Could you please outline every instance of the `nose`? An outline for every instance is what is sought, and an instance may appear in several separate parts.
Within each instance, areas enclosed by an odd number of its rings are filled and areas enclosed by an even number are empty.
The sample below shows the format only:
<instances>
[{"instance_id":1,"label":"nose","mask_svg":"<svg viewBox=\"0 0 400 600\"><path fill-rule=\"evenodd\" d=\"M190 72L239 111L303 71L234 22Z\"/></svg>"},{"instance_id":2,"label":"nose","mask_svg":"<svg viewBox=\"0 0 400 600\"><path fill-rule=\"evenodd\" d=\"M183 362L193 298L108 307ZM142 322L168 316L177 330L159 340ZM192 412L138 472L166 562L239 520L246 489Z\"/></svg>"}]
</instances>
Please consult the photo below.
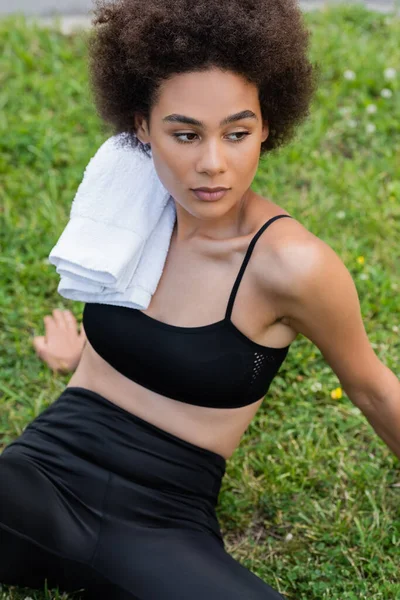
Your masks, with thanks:
<instances>
[{"instance_id":1,"label":"nose","mask_svg":"<svg viewBox=\"0 0 400 600\"><path fill-rule=\"evenodd\" d=\"M211 140L205 143L200 150L201 154L197 164L197 172L202 173L206 172L210 175L223 172L226 170L226 161L224 151L222 147L222 142L215 140Z\"/></svg>"}]
</instances>

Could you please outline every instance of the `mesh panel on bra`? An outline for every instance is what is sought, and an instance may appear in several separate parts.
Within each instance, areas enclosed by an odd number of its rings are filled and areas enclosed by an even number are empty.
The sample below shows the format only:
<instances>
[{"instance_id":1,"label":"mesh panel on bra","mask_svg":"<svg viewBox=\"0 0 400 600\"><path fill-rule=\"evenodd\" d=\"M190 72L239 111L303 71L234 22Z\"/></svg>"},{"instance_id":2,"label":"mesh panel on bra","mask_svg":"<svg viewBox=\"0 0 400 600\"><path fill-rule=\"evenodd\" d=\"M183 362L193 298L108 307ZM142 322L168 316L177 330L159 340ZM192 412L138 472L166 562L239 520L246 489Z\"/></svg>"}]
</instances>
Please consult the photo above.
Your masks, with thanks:
<instances>
[{"instance_id":1,"label":"mesh panel on bra","mask_svg":"<svg viewBox=\"0 0 400 600\"><path fill-rule=\"evenodd\" d=\"M250 379L246 397L246 402L257 400L267 393L269 387L274 377L277 373L285 357L273 354L265 354L260 352L254 351L251 369Z\"/></svg>"}]
</instances>

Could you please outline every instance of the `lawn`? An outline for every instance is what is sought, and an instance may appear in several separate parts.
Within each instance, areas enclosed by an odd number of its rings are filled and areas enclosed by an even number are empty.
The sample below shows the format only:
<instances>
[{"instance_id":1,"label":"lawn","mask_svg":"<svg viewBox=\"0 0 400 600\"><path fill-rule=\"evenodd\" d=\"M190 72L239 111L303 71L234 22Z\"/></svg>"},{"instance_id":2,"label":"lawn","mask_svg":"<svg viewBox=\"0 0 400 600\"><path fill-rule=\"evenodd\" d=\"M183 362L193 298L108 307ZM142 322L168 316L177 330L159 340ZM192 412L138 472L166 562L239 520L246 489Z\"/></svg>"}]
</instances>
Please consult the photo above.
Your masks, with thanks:
<instances>
[{"instance_id":1,"label":"lawn","mask_svg":"<svg viewBox=\"0 0 400 600\"><path fill-rule=\"evenodd\" d=\"M395 600L400 598L400 463L375 433L360 411L350 401L318 349L307 339L299 335L257 415L228 464L217 511L230 553L290 600ZM253 189L273 199L336 251L354 277L366 330L377 356L400 378L399 306L400 214L400 19L352 6L305 14L313 33L311 55L321 65L321 79L310 117L289 146L262 159ZM71 203L87 163L107 135L92 106L87 83L85 33L65 36L54 30L42 30L16 18L0 21L0 349L0 449L20 434L25 426L62 392L70 376L55 375L36 357L30 338L44 333L42 318L54 308L70 308L80 321L84 304L66 300L57 294L58 276L46 258L67 223ZM0 600L67 598L53 591L2 589Z\"/></svg>"}]
</instances>

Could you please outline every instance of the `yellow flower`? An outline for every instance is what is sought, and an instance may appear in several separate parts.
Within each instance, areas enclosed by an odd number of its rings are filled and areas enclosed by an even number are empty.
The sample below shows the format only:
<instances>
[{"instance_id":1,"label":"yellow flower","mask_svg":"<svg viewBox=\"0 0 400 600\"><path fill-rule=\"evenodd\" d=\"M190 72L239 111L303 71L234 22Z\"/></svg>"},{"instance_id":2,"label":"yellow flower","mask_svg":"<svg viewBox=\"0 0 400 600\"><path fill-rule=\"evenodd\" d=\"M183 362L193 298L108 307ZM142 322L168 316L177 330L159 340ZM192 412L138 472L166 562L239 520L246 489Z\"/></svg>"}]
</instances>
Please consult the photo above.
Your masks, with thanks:
<instances>
[{"instance_id":1,"label":"yellow flower","mask_svg":"<svg viewBox=\"0 0 400 600\"><path fill-rule=\"evenodd\" d=\"M342 398L342 391L341 387L339 387L337 388L331 392L331 398L334 399L338 399Z\"/></svg>"},{"instance_id":2,"label":"yellow flower","mask_svg":"<svg viewBox=\"0 0 400 600\"><path fill-rule=\"evenodd\" d=\"M360 256L358 257L357 258L357 262L362 265L365 263L365 259L364 256Z\"/></svg>"}]
</instances>

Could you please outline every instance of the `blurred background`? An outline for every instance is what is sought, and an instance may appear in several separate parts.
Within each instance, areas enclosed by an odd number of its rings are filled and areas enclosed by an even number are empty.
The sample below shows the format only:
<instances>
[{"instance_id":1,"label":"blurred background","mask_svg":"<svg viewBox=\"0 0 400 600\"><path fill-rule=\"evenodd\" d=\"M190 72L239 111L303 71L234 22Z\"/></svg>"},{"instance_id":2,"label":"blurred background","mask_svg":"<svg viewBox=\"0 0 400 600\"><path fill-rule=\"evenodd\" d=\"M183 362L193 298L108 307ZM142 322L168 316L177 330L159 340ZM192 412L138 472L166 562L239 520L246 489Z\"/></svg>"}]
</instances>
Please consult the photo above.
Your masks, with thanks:
<instances>
[{"instance_id":1,"label":"blurred background","mask_svg":"<svg viewBox=\"0 0 400 600\"><path fill-rule=\"evenodd\" d=\"M30 15L37 15L48 16L55 13L70 15L85 14L91 9L92 4L91 0L15 0L11 3L7 0L0 0L0 14L8 14L16 12L23 12ZM364 5L371 8L382 11L389 11L393 10L396 4L396 0L360 0ZM299 3L305 7L324 4L326 3L320 0L303 0ZM329 0L330 4L336 4L341 0ZM357 0L349 0L345 3L353 3Z\"/></svg>"},{"instance_id":2,"label":"blurred background","mask_svg":"<svg viewBox=\"0 0 400 600\"><path fill-rule=\"evenodd\" d=\"M7 14L15 12L22 12L29 14L47 15L55 12L69 14L80 14L88 12L92 6L91 0L15 0L11 3L6 0L0 0L0 14L2 13Z\"/></svg>"}]
</instances>

